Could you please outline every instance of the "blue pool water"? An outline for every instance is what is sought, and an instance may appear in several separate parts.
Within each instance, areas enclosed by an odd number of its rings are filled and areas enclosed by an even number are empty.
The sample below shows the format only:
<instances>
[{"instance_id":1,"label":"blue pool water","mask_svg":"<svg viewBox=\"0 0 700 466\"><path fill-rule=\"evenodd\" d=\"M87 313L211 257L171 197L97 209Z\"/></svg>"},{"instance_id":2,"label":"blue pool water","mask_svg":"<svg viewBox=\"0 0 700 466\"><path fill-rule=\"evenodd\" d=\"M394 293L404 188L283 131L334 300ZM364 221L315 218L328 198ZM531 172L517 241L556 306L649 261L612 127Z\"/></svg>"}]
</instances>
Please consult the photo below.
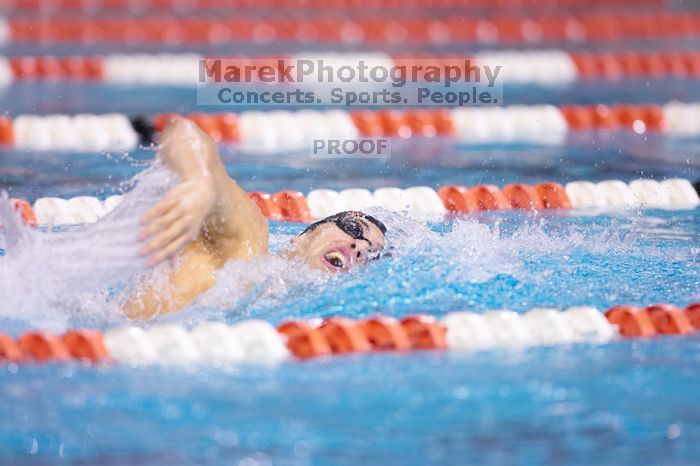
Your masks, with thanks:
<instances>
[{"instance_id":1,"label":"blue pool water","mask_svg":"<svg viewBox=\"0 0 700 466\"><path fill-rule=\"evenodd\" d=\"M700 452L700 409L697 398L700 339L694 336L611 343L475 353L442 352L344 357L284 365L274 369L254 367L171 369L54 365L0 366L0 454L2 464L403 464L635 464L639 463L692 464ZM681 305L700 300L700 209L691 211L553 212L536 216L519 213L487 213L428 228L405 219L388 218L397 257L329 281L297 282L291 292L229 307L215 292L212 302L160 320L189 324L212 319L233 322L253 315L277 323L288 318L342 315L356 318L377 313L399 316L418 311L440 316L450 311L507 308L522 312L532 307L590 305L603 309L615 303L645 304L668 301ZM262 190L394 186L523 181L683 176L692 179L698 175L698 164L678 142L678 152L634 153L635 139L617 141L625 151L602 156L571 141L557 148L492 147L457 151L433 159L406 149L386 164L347 161L315 165L279 155L261 159L226 151L227 168L246 188ZM7 153L0 165L1 182L16 196L108 194L144 166L153 153L144 150L126 159L80 154L41 156ZM64 326L115 326L113 317L68 312ZM3 314L2 328L14 334L38 324L29 316ZM276 249L303 226L274 223L271 228ZM67 313L61 309L46 309L44 321L52 329L51 313Z\"/></svg>"},{"instance_id":2,"label":"blue pool water","mask_svg":"<svg viewBox=\"0 0 700 466\"><path fill-rule=\"evenodd\" d=\"M629 464L693 464L697 462L698 423L697 392L698 338L611 343L605 347L577 346L533 349L517 354L498 352L464 355L444 353L357 357L286 365L274 370L242 367L239 371L140 369L25 366L17 369L2 368L2 430L3 464L237 464L249 457L261 464Z\"/></svg>"},{"instance_id":3,"label":"blue pool water","mask_svg":"<svg viewBox=\"0 0 700 466\"><path fill-rule=\"evenodd\" d=\"M700 336L648 340L466 353L444 351L354 356L286 363L274 368L249 367L191 368L0 364L0 464L202 465L453 464L696 464L700 455ZM427 226L383 212L397 256L334 279L294 280L287 292L233 301L228 293L235 271L223 270L217 287L193 308L155 321L190 325L206 320L233 322L254 316L276 324L286 319L338 315L358 318L379 313L396 316L419 312L440 316L455 310L483 311L505 307L522 313L531 308L589 305L604 309L614 304L688 303L700 301L700 209L689 211L548 212L536 215L513 212L485 213ZM266 191L395 186L493 183L653 178L700 178L700 140L614 133L594 135L578 133L559 146L493 145L461 148L440 140L398 142L389 161L312 160L302 154L250 155L229 147L221 150L228 170L246 190ZM111 195L147 165L154 153L145 149L125 155L25 153L0 149L0 189L32 201L41 196ZM192 90L115 88L109 86L24 83L0 91L0 108L19 113L124 112L130 114L197 110ZM592 83L557 89L506 89L508 103L666 102L672 99L697 100L697 82L652 82ZM17 297L10 291L0 298L0 330L12 334L39 327L56 331L85 326L105 329L130 323L98 302L83 300L80 309L66 309L60 302L20 312L5 305ZM272 223L273 249L280 249L303 225ZM75 257L75 267L90 275L100 261L99 250L91 257ZM60 276L60 268L39 254L33 273ZM66 301L74 284L65 278ZM43 291L39 279L29 299ZM18 47L11 52L40 53ZM2 272L4 251L0 249L0 279Z\"/></svg>"}]
</instances>

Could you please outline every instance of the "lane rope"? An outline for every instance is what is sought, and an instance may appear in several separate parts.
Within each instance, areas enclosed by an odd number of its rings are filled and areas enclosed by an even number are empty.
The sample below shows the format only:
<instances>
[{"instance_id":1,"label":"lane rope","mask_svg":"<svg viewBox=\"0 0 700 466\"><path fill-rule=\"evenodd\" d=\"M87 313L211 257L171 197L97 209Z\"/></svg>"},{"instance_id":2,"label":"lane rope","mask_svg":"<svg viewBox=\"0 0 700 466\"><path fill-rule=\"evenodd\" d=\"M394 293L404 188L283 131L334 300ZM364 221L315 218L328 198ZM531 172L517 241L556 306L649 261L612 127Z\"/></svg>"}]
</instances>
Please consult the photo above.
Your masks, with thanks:
<instances>
[{"instance_id":1,"label":"lane rope","mask_svg":"<svg viewBox=\"0 0 700 466\"><path fill-rule=\"evenodd\" d=\"M584 209L604 211L619 209L633 209L650 208L674 210L690 210L700 205L700 198L697 190L700 185L693 186L687 179L676 178L660 181L649 179L639 179L626 183L620 180L609 180L597 182L573 181L564 185L554 182L545 182L534 185L512 183L501 188L494 185L478 185L470 187L451 185L436 189L426 186L416 186L404 189L387 187L374 190L352 188L339 191L318 188L305 195L296 191L283 191L276 193L250 192L249 196L268 219L276 221L308 222L348 210L363 210L376 206L395 212L404 213L418 221L443 221L451 216L486 211L526 210L535 212L550 209ZM71 198L46 197L37 199L32 207L26 200L15 200L15 206L26 223L44 227L93 223L113 210L122 201L122 195L112 195L103 200L93 196L79 196Z\"/></svg>"},{"instance_id":2,"label":"lane rope","mask_svg":"<svg viewBox=\"0 0 700 466\"><path fill-rule=\"evenodd\" d=\"M454 54L430 54L422 52L393 55L380 52L354 53L301 53L290 55L283 54L274 58L249 56L211 57L195 54L109 54L102 56L15 56L10 58L0 57L0 84L26 80L103 82L118 85L176 86L195 87L199 82L199 60L222 58L225 63L238 66L268 64L282 74L280 63L293 64L308 60L319 60L341 64L365 62L369 66L380 66L390 70L394 67L430 66L437 67L444 72L447 66L464 66L464 61L469 60L470 66L501 65L506 73L505 84L536 84L544 86L570 84L587 80L658 79L665 78L700 79L700 53L695 51L642 51L632 50L616 52L582 52L572 53L561 50L502 50L477 52L469 56Z\"/></svg>"},{"instance_id":3,"label":"lane rope","mask_svg":"<svg viewBox=\"0 0 700 466\"><path fill-rule=\"evenodd\" d=\"M682 308L669 304L656 304L642 308L626 305L615 306L603 312L588 306L573 307L563 311L547 308L535 308L521 314L508 310L495 310L480 314L464 311L450 313L439 320L429 315L415 314L399 319L382 315L355 320L344 317L285 321L276 328L262 320L252 319L229 325L219 322L203 322L189 329L176 324L156 324L146 328L128 326L104 331L77 329L61 335L38 331L25 332L16 339L0 332L0 363L40 363L78 360L87 363L113 362L134 365L158 364L178 366L196 364L258 364L273 365L293 358L298 360L354 353L385 352L407 352L415 350L434 350L479 351L502 348L519 348L581 343L602 344L622 338L649 338L658 336L687 335L700 331L700 302Z\"/></svg>"},{"instance_id":4,"label":"lane rope","mask_svg":"<svg viewBox=\"0 0 700 466\"><path fill-rule=\"evenodd\" d=\"M638 134L662 134L675 137L688 137L700 135L700 103L671 102L661 106L652 104L580 105L516 105L501 107L468 107L424 109L353 110L247 111L239 113L192 113L184 116L192 120L218 143L232 144L255 153L275 151L312 151L312 140L319 139L356 140L363 137L381 137L401 139L442 137L461 145L524 143L543 145L559 145L565 143L568 135L583 132L625 131ZM72 115L21 115L16 117L0 116L0 146L26 151L73 151L84 152L129 151L154 142L158 133L175 114L163 114L152 117L139 116L130 118L121 113L99 115L85 114Z\"/></svg>"},{"instance_id":5,"label":"lane rope","mask_svg":"<svg viewBox=\"0 0 700 466\"><path fill-rule=\"evenodd\" d=\"M494 44L521 44L603 42L614 42L624 40L694 39L700 32L700 14L690 11L623 11L616 12L547 13L526 15L486 15L468 18L453 16L438 19L425 17L381 19L370 17L351 19L324 18L298 20L283 18L264 20L231 16L217 19L192 17L82 18L61 17L48 19L26 18L12 18L0 20L0 40L4 43L80 44L113 43L182 45L187 44L214 44L228 42L249 42L265 44L281 41L292 43L319 42L349 44L427 44L438 45L459 43Z\"/></svg>"}]
</instances>

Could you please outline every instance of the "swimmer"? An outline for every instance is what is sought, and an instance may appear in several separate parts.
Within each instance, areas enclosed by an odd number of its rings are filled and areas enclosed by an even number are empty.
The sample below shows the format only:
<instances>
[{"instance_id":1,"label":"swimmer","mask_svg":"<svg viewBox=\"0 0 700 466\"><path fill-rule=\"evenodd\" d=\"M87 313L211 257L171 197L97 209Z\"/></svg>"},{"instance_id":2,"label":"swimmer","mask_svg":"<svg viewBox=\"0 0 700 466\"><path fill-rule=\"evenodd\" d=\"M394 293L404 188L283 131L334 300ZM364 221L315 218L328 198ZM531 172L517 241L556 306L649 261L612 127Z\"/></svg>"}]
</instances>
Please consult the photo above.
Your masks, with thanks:
<instances>
[{"instance_id":1,"label":"swimmer","mask_svg":"<svg viewBox=\"0 0 700 466\"><path fill-rule=\"evenodd\" d=\"M214 272L222 268L228 260L247 260L268 254L268 229L267 220L247 194L227 173L214 141L191 121L176 117L165 127L161 137L160 155L163 161L179 178L179 183L167 192L162 199L141 217L142 228L139 239L142 243L141 254L146 257L148 266L153 267L166 260L172 260L174 266L168 273L166 286L143 282L122 307L130 318L148 318L160 314L175 312L193 302L195 298L213 286L216 280ZM343 271L378 258L386 243L385 239L386 227L377 219L361 212L348 211L334 215L312 224L292 240L291 246L283 252L287 259L301 261L310 267L333 273Z\"/></svg>"}]
</instances>

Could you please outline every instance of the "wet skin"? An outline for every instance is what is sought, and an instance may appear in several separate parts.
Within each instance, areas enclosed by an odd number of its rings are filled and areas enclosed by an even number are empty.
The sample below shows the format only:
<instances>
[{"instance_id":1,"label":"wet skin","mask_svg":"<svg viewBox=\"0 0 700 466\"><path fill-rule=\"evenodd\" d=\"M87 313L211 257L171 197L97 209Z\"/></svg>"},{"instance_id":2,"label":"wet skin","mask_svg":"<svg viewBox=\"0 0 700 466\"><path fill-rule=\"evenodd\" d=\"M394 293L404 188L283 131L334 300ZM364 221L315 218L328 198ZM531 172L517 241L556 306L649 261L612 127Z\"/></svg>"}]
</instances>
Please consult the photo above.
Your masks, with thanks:
<instances>
[{"instance_id":1,"label":"wet skin","mask_svg":"<svg viewBox=\"0 0 700 466\"><path fill-rule=\"evenodd\" d=\"M173 265L167 273L166 281L145 280L121 307L130 318L150 318L160 314L175 312L191 303L195 298L213 286L216 280L214 273L229 260L245 260L268 254L269 235L267 221L255 204L227 173L214 141L189 120L175 118L165 128L161 137L160 158L181 180L155 206L142 216L140 238L142 245L141 252L150 268L170 259ZM354 239L333 223L324 223L313 230L292 239L292 245L283 253L288 259L302 261L312 268L324 270L332 273L344 271L375 258L385 245L384 235L377 226L363 219L355 219L362 231L363 239Z\"/></svg>"}]
</instances>

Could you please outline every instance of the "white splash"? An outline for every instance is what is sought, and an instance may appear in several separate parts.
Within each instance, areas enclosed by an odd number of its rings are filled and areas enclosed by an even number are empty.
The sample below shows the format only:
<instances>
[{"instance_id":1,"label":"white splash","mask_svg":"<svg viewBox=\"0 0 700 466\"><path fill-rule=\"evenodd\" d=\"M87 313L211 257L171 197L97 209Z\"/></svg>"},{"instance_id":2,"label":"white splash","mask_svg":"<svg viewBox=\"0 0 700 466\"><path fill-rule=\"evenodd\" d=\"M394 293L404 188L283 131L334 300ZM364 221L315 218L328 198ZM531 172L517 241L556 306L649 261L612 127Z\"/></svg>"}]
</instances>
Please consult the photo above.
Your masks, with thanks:
<instances>
[{"instance_id":1,"label":"white splash","mask_svg":"<svg viewBox=\"0 0 700 466\"><path fill-rule=\"evenodd\" d=\"M91 313L106 321L119 315L115 305L110 306L109 294L145 269L144 260L139 255L138 233L140 216L175 183L174 175L158 160L130 181L132 188L119 206L97 223L55 231L42 231L22 225L6 196L0 200L0 224L4 225L6 254L0 260L0 318L21 319L38 328L63 329L73 315L84 316Z\"/></svg>"}]
</instances>

